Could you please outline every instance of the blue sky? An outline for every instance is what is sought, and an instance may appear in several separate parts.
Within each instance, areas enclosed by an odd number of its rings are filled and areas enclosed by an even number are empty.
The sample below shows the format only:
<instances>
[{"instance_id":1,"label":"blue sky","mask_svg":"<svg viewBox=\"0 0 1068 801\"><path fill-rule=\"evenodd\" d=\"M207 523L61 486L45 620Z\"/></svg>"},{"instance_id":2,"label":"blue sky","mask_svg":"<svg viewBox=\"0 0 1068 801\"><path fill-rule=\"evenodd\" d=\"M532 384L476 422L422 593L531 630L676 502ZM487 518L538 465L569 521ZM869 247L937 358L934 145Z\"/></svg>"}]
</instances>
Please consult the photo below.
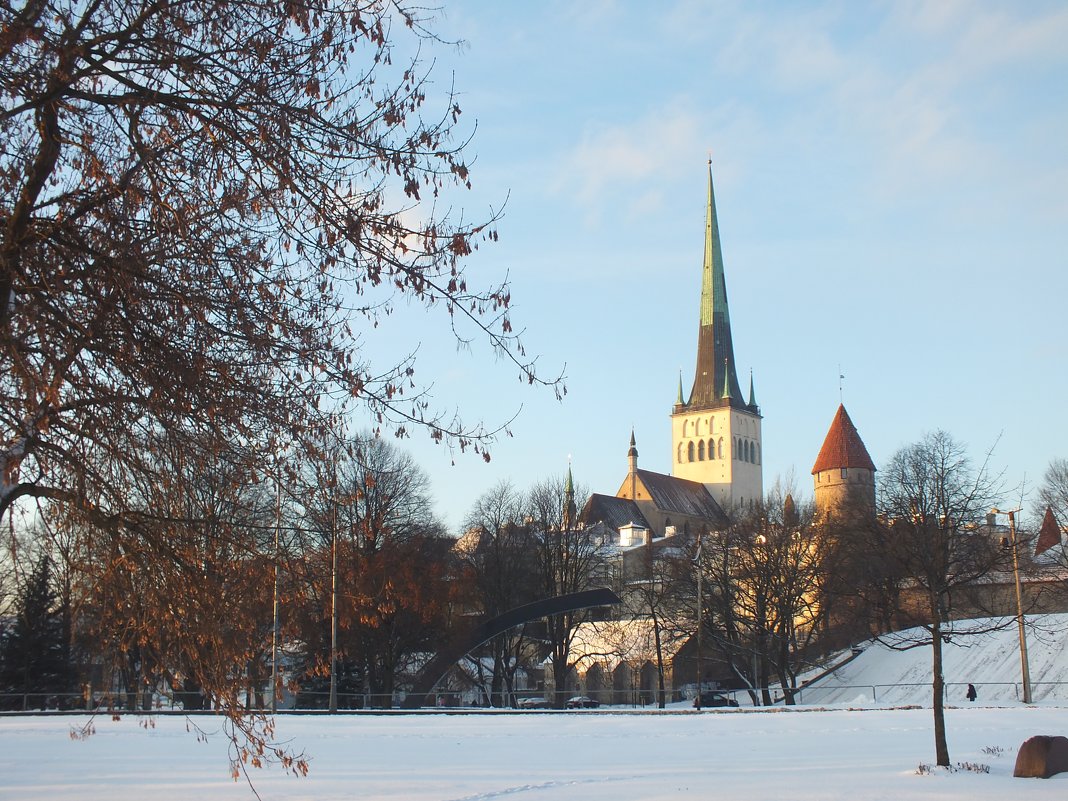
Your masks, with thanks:
<instances>
[{"instance_id":1,"label":"blue sky","mask_svg":"<svg viewBox=\"0 0 1068 801\"><path fill-rule=\"evenodd\" d=\"M417 433L404 443L429 473L440 513L454 529L480 493L504 478L523 488L572 464L576 481L594 492L614 493L625 476L627 443L633 425L643 468L670 473L670 412L681 372L688 388L694 372L707 167L711 152L737 363L744 384L751 368L763 414L764 486L791 475L799 495L811 496L810 469L839 402L839 364L844 401L877 466L931 429L946 429L1004 473L1006 501L1019 500L1023 481L1032 496L1050 459L1068 456L1068 349L1065 318L1068 277L1068 5L1052 2L729 3L467 2L447 2L436 29L446 38L466 40L464 48L434 47L436 86L444 91L454 79L467 125L478 124L471 147L474 189L462 198L466 217L484 217L507 200L498 243L479 249L467 264L471 282L508 274L513 287L514 321L546 373L565 369L568 394L562 402L517 380L516 371L479 345L460 351L442 335L442 317L414 308L398 310L405 336L381 348L419 347L418 379L433 384L434 406L500 424L520 412L485 464L478 456L453 454Z\"/></svg>"}]
</instances>

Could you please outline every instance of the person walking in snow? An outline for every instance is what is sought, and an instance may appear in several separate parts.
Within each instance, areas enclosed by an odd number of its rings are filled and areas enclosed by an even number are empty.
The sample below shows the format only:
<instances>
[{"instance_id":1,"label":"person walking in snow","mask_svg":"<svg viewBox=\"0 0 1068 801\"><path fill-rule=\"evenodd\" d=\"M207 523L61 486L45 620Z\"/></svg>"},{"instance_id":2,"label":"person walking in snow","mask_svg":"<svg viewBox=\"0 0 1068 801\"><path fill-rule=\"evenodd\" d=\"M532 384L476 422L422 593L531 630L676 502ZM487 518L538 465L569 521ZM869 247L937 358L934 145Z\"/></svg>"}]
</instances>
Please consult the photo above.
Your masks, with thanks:
<instances>
[{"instance_id":1,"label":"person walking in snow","mask_svg":"<svg viewBox=\"0 0 1068 801\"><path fill-rule=\"evenodd\" d=\"M968 702L974 702L977 697L977 692L973 684L969 683L968 686L966 695Z\"/></svg>"}]
</instances>

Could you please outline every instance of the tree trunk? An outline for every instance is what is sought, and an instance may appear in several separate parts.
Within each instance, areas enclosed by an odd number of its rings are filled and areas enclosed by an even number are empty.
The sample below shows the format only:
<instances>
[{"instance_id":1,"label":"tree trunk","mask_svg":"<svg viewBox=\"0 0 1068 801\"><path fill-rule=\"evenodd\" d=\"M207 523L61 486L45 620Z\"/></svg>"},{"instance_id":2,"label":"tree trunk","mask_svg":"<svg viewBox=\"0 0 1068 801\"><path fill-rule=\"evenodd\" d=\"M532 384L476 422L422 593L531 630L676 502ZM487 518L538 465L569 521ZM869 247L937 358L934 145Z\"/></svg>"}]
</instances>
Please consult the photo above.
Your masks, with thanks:
<instances>
[{"instance_id":1,"label":"tree trunk","mask_svg":"<svg viewBox=\"0 0 1068 801\"><path fill-rule=\"evenodd\" d=\"M937 766L950 767L950 760L946 735L944 708L944 682L942 660L942 646L941 623L936 611L936 615L932 630L933 713L934 717L934 728Z\"/></svg>"},{"instance_id":2,"label":"tree trunk","mask_svg":"<svg viewBox=\"0 0 1068 801\"><path fill-rule=\"evenodd\" d=\"M666 705L666 696L663 659L661 636L659 620L654 611L652 616L657 663L658 683L658 708L664 709Z\"/></svg>"}]
</instances>

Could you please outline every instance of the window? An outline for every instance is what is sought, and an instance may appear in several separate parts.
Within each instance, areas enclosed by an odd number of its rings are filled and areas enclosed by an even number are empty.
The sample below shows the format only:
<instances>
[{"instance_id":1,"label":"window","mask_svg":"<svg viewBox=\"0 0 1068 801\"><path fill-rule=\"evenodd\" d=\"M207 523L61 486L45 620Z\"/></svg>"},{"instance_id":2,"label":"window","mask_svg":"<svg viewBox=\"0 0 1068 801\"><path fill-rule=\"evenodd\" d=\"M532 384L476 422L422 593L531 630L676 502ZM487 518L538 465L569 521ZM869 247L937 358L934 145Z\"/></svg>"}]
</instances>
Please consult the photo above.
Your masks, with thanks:
<instances>
[{"instance_id":1,"label":"window","mask_svg":"<svg viewBox=\"0 0 1068 801\"><path fill-rule=\"evenodd\" d=\"M683 463L683 443L680 442L678 446L677 453L677 459L679 463Z\"/></svg>"},{"instance_id":2,"label":"window","mask_svg":"<svg viewBox=\"0 0 1068 801\"><path fill-rule=\"evenodd\" d=\"M687 447L688 459L689 463L694 461L694 442L689 442Z\"/></svg>"},{"instance_id":3,"label":"window","mask_svg":"<svg viewBox=\"0 0 1068 801\"><path fill-rule=\"evenodd\" d=\"M724 459L723 439L721 436L718 441L718 459Z\"/></svg>"},{"instance_id":4,"label":"window","mask_svg":"<svg viewBox=\"0 0 1068 801\"><path fill-rule=\"evenodd\" d=\"M698 440L698 461L704 461L705 457L705 445L704 440Z\"/></svg>"},{"instance_id":5,"label":"window","mask_svg":"<svg viewBox=\"0 0 1068 801\"><path fill-rule=\"evenodd\" d=\"M847 476L847 468L842 467L844 468L841 468L841 478L845 479Z\"/></svg>"},{"instance_id":6,"label":"window","mask_svg":"<svg viewBox=\"0 0 1068 801\"><path fill-rule=\"evenodd\" d=\"M710 460L714 460L716 458L715 447L715 443L713 439L709 439L708 444L708 456Z\"/></svg>"}]
</instances>

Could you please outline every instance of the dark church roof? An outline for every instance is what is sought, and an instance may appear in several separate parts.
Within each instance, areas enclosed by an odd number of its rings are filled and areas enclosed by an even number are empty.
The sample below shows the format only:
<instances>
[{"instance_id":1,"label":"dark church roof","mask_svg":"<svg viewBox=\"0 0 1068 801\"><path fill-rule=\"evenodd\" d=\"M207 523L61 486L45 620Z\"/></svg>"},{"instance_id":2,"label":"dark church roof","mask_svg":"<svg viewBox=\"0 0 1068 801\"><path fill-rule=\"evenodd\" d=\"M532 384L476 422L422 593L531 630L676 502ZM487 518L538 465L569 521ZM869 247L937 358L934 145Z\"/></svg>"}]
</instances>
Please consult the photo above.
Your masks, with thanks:
<instances>
[{"instance_id":1,"label":"dark church roof","mask_svg":"<svg viewBox=\"0 0 1068 801\"><path fill-rule=\"evenodd\" d=\"M629 499L595 493L590 496L579 517L579 522L586 525L602 522L614 530L632 524L648 529L652 528L635 503Z\"/></svg>"},{"instance_id":2,"label":"dark church roof","mask_svg":"<svg viewBox=\"0 0 1068 801\"><path fill-rule=\"evenodd\" d=\"M840 405L829 429L822 447L811 472L815 474L827 470L842 468L863 468L874 472L876 468L864 444L843 405Z\"/></svg>"},{"instance_id":3,"label":"dark church roof","mask_svg":"<svg viewBox=\"0 0 1068 801\"><path fill-rule=\"evenodd\" d=\"M637 476L650 494L650 499L660 511L670 514L679 514L704 518L712 521L721 522L726 520L726 516L721 508L702 483L645 470L638 469Z\"/></svg>"}]
</instances>

